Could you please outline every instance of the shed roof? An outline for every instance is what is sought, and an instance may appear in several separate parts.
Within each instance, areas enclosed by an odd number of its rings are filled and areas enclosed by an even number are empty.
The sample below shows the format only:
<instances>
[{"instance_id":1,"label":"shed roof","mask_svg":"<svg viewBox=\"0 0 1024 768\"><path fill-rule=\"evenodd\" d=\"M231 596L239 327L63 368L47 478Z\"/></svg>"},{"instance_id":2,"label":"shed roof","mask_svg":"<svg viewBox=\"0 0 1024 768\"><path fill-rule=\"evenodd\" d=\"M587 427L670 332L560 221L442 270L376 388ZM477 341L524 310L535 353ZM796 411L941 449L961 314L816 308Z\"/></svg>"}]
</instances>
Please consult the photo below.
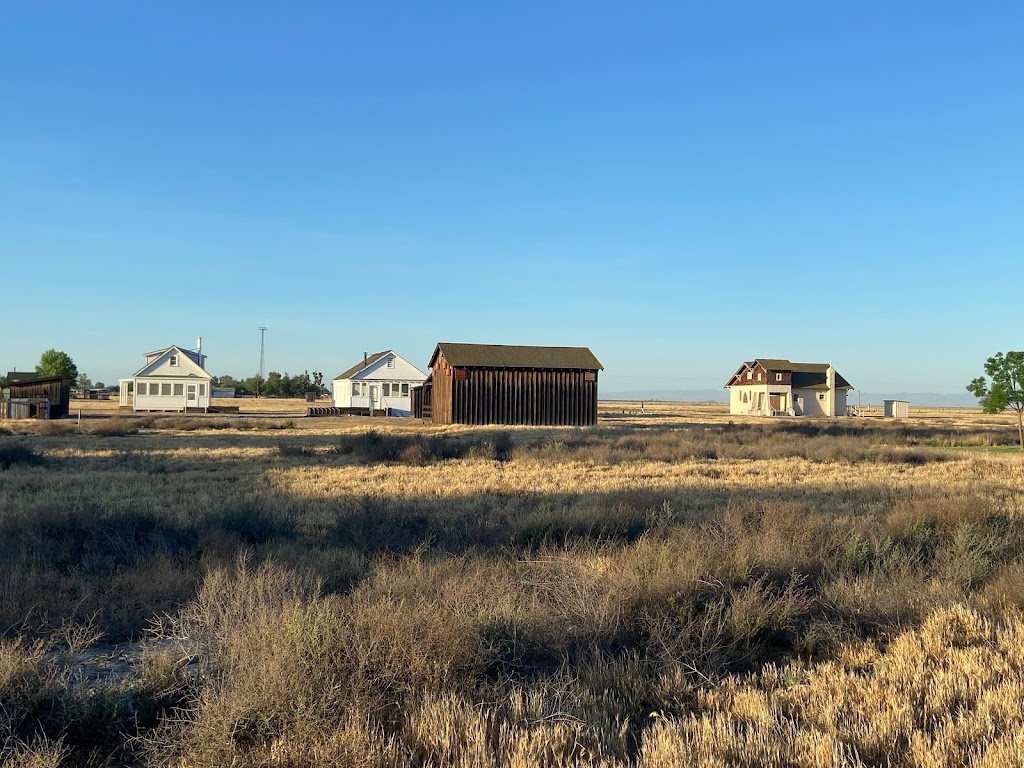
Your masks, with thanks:
<instances>
[{"instance_id":1,"label":"shed roof","mask_svg":"<svg viewBox=\"0 0 1024 768\"><path fill-rule=\"evenodd\" d=\"M39 375L35 372L27 372L9 371L6 375L5 380L8 382L16 382L33 380L37 378Z\"/></svg>"},{"instance_id":2,"label":"shed roof","mask_svg":"<svg viewBox=\"0 0 1024 768\"><path fill-rule=\"evenodd\" d=\"M455 367L587 370L603 370L603 366L587 347L561 347L497 345L439 342L430 360L431 368L439 352L443 353L448 364Z\"/></svg>"},{"instance_id":3,"label":"shed roof","mask_svg":"<svg viewBox=\"0 0 1024 768\"><path fill-rule=\"evenodd\" d=\"M18 374L19 378L11 378L12 374L16 374L15 372L8 373L7 386L13 387L31 385L46 384L56 382L71 382L72 378L59 376L41 377L33 373L27 378L21 378L29 374Z\"/></svg>"}]
</instances>

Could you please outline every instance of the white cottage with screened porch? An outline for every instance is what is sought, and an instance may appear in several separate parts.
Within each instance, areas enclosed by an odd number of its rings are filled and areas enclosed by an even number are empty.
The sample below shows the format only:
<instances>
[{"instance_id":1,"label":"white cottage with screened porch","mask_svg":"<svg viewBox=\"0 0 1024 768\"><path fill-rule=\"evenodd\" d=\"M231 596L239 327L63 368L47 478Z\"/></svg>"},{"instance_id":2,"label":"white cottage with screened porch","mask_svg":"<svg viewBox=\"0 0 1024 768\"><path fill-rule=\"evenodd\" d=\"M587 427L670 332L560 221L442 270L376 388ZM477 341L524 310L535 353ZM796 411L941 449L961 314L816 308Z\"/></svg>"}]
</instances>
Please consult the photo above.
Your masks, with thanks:
<instances>
[{"instance_id":1,"label":"white cottage with screened porch","mask_svg":"<svg viewBox=\"0 0 1024 768\"><path fill-rule=\"evenodd\" d=\"M421 385L428 376L391 349L371 355L364 355L363 361L336 377L332 383L332 406L360 411L386 410L392 416L411 416L411 402L410 391L413 387Z\"/></svg>"},{"instance_id":2,"label":"white cottage with screened porch","mask_svg":"<svg viewBox=\"0 0 1024 768\"><path fill-rule=\"evenodd\" d=\"M130 378L120 380L120 405L125 406L131 405L134 411L176 411L201 410L205 412L209 407L212 394L212 377L204 368L206 356L202 354L201 349L195 351L173 346L144 354L146 364ZM133 394L129 404L129 389Z\"/></svg>"}]
</instances>

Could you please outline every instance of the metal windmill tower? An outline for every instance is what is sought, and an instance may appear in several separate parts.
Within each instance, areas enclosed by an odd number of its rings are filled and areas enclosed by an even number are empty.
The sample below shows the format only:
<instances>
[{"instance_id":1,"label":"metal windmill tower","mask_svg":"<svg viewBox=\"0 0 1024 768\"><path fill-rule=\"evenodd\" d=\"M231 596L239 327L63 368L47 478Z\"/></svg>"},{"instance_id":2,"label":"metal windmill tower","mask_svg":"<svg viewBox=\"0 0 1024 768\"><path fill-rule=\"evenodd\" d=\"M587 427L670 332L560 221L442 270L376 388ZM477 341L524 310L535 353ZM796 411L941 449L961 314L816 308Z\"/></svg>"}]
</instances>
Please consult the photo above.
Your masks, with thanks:
<instances>
[{"instance_id":1,"label":"metal windmill tower","mask_svg":"<svg viewBox=\"0 0 1024 768\"><path fill-rule=\"evenodd\" d=\"M265 333L268 329L266 325L262 325L258 327L261 335L260 352L259 375L257 383L257 398L259 394L258 390L259 386L259 383L263 381L265 373Z\"/></svg>"}]
</instances>

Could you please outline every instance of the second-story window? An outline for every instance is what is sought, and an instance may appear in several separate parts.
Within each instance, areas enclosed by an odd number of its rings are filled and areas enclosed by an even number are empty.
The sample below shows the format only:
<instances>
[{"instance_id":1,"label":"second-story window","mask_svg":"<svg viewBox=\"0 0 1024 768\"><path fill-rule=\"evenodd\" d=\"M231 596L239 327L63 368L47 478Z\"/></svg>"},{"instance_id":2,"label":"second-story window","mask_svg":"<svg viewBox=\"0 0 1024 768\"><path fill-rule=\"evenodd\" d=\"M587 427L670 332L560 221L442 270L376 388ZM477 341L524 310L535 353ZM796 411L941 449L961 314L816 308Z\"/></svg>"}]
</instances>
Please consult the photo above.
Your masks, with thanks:
<instances>
[{"instance_id":1,"label":"second-story window","mask_svg":"<svg viewBox=\"0 0 1024 768\"><path fill-rule=\"evenodd\" d=\"M178 356L176 355L171 355L169 359L169 365L172 367L177 367L178 365Z\"/></svg>"},{"instance_id":2,"label":"second-story window","mask_svg":"<svg viewBox=\"0 0 1024 768\"><path fill-rule=\"evenodd\" d=\"M780 383L783 379L783 377L782 373L776 373L776 381Z\"/></svg>"}]
</instances>

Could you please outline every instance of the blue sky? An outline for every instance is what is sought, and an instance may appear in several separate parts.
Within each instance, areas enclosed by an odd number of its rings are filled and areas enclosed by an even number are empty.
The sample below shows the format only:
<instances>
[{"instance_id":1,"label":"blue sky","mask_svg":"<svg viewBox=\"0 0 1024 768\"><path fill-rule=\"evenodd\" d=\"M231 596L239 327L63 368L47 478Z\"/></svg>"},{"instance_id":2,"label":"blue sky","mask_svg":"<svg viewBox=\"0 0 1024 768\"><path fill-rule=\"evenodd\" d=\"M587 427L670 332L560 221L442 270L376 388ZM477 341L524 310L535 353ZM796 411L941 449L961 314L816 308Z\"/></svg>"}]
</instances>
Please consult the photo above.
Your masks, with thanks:
<instances>
[{"instance_id":1,"label":"blue sky","mask_svg":"<svg viewBox=\"0 0 1024 768\"><path fill-rule=\"evenodd\" d=\"M605 365L601 390L718 388L741 361L757 356L833 362L863 390L961 392L992 352L1022 347L1020 266L1024 263L1023 5L931 2L784 3L418 2L0 3L0 348L0 368L31 368L45 348L65 349L95 381L131 375L147 350L203 337L212 374L251 375L259 366L259 324L267 324L267 370L341 372L368 351L391 348L424 367L436 340L590 346Z\"/></svg>"}]
</instances>

